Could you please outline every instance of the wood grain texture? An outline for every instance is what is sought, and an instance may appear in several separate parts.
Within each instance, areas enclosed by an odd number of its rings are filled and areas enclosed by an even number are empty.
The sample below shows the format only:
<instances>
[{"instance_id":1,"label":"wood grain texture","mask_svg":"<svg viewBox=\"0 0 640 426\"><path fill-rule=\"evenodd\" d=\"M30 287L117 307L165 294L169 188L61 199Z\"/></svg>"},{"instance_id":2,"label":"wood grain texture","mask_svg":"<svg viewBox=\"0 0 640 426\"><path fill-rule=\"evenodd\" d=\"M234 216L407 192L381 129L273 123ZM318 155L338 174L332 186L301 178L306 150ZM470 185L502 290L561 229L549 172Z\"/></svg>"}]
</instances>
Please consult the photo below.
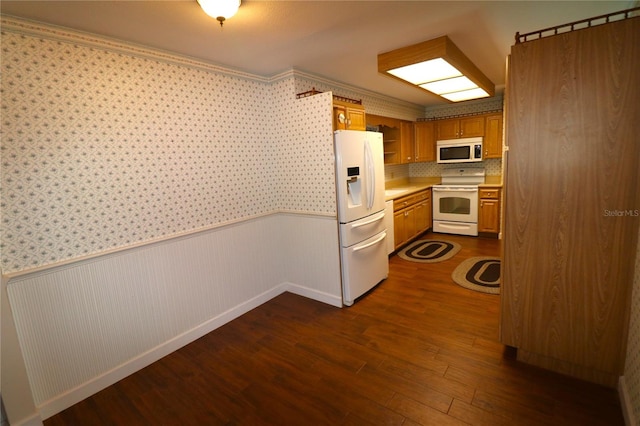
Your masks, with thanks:
<instances>
[{"instance_id":1,"label":"wood grain texture","mask_svg":"<svg viewBox=\"0 0 640 426\"><path fill-rule=\"evenodd\" d=\"M508 96L508 157L505 191L504 287L502 301L501 339L506 344L521 348L531 354L571 365L572 374L589 379L602 374L617 378L623 371L633 273L633 259L636 252L640 205L638 123L640 110L640 17L516 45L511 51Z\"/></svg>"},{"instance_id":2,"label":"wood grain texture","mask_svg":"<svg viewBox=\"0 0 640 426\"><path fill-rule=\"evenodd\" d=\"M465 424L484 425L623 425L623 420L615 391L521 364L515 360L512 352L497 341L499 297L467 290L452 283L451 271L468 256L500 254L498 240L446 235L446 239L462 244L462 249L454 258L435 264L413 263L394 256L390 259L390 277L351 307L340 309L286 292L142 370L45 421L45 425L245 425L461 425ZM424 238L445 238L440 234L428 234Z\"/></svg>"}]
</instances>

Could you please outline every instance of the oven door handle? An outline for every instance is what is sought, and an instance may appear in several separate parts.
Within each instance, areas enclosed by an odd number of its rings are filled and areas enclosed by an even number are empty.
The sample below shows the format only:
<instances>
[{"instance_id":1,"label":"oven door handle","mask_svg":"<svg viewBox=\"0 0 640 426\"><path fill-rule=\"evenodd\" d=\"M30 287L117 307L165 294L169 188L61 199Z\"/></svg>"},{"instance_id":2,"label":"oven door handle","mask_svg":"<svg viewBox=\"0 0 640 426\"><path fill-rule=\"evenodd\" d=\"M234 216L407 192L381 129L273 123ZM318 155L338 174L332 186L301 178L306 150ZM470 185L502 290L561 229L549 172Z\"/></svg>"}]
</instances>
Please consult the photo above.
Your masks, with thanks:
<instances>
[{"instance_id":1,"label":"oven door handle","mask_svg":"<svg viewBox=\"0 0 640 426\"><path fill-rule=\"evenodd\" d=\"M453 188L449 189L441 188L433 188L432 187L433 191L440 192L478 192L478 190L476 189Z\"/></svg>"}]
</instances>

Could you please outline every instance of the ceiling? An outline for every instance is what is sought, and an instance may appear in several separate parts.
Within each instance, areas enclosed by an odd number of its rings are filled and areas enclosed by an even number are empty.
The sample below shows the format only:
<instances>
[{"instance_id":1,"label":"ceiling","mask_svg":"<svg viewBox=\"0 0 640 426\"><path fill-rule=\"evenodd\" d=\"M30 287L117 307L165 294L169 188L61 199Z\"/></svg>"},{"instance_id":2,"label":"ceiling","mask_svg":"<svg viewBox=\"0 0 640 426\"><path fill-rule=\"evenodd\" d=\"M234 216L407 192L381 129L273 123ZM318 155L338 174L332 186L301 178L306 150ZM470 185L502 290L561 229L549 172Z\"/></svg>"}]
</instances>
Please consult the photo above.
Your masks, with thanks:
<instances>
[{"instance_id":1,"label":"ceiling","mask_svg":"<svg viewBox=\"0 0 640 426\"><path fill-rule=\"evenodd\" d=\"M524 33L634 7L634 1L315 1L277 1L243 0L239 11L220 28L218 22L204 13L195 0L167 1L2 1L0 7L2 13L80 30L140 44L201 59L219 65L268 77L293 68L378 93L427 107L448 103L433 95L377 73L377 55L383 52L446 35L494 82L499 93L505 84L505 60L517 31Z\"/></svg>"}]
</instances>

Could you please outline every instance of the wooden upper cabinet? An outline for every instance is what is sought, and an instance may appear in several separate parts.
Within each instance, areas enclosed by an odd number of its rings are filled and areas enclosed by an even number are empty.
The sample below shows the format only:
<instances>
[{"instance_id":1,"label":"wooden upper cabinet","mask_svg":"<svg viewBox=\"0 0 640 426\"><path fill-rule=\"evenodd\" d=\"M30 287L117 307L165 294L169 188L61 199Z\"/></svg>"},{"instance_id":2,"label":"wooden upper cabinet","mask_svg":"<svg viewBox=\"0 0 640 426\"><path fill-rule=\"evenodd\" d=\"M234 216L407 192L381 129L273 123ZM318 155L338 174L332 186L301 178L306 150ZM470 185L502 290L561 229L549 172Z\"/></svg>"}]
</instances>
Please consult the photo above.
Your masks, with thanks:
<instances>
[{"instance_id":1,"label":"wooden upper cabinet","mask_svg":"<svg viewBox=\"0 0 640 426\"><path fill-rule=\"evenodd\" d=\"M338 101L339 100L334 100L333 107L333 118L334 130L366 130L366 119L365 110L362 105Z\"/></svg>"},{"instance_id":2,"label":"wooden upper cabinet","mask_svg":"<svg viewBox=\"0 0 640 426\"><path fill-rule=\"evenodd\" d=\"M413 122L401 120L400 123L400 140L401 162L403 164L410 163L414 162L414 129Z\"/></svg>"},{"instance_id":3,"label":"wooden upper cabinet","mask_svg":"<svg viewBox=\"0 0 640 426\"><path fill-rule=\"evenodd\" d=\"M427 162L436 160L435 133L435 122L431 121L432 122L418 122L414 123L414 135L415 143L414 162Z\"/></svg>"},{"instance_id":4,"label":"wooden upper cabinet","mask_svg":"<svg viewBox=\"0 0 640 426\"><path fill-rule=\"evenodd\" d=\"M472 137L484 136L485 132L485 116L476 116L463 118L447 119L436 121L436 139L441 140Z\"/></svg>"},{"instance_id":5,"label":"wooden upper cabinet","mask_svg":"<svg viewBox=\"0 0 640 426\"><path fill-rule=\"evenodd\" d=\"M453 139L458 138L459 130L459 119L446 119L436 121L436 139L439 140Z\"/></svg>"},{"instance_id":6,"label":"wooden upper cabinet","mask_svg":"<svg viewBox=\"0 0 640 426\"><path fill-rule=\"evenodd\" d=\"M471 117L460 119L460 132L459 137L462 138L484 136L485 132L485 116L477 116L475 117Z\"/></svg>"},{"instance_id":7,"label":"wooden upper cabinet","mask_svg":"<svg viewBox=\"0 0 640 426\"><path fill-rule=\"evenodd\" d=\"M500 158L502 157L503 124L503 116L501 112L496 114L491 114L486 116L485 121L485 136L483 142L483 159Z\"/></svg>"}]
</instances>

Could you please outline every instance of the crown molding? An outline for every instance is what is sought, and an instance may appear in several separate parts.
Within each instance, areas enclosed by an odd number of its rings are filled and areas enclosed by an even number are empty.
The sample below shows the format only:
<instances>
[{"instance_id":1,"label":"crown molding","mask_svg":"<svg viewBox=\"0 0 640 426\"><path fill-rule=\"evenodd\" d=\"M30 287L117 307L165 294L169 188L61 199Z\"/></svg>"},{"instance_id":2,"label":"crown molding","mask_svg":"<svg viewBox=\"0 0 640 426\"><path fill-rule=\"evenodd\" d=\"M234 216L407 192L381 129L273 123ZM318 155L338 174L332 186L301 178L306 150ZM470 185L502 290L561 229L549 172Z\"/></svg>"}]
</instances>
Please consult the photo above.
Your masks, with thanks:
<instances>
[{"instance_id":1,"label":"crown molding","mask_svg":"<svg viewBox=\"0 0 640 426\"><path fill-rule=\"evenodd\" d=\"M271 79L266 77L226 67L199 59L137 44L121 40L63 27L6 15L0 15L0 24L3 33L12 33L86 46L148 59L157 60L211 72L263 83L269 83Z\"/></svg>"},{"instance_id":2,"label":"crown molding","mask_svg":"<svg viewBox=\"0 0 640 426\"><path fill-rule=\"evenodd\" d=\"M3 33L12 33L73 44L115 52L148 59L156 60L247 80L270 84L289 78L303 78L322 83L335 88L355 92L365 96L373 97L396 105L400 107L414 109L422 106L388 96L359 87L353 86L302 70L292 68L270 76L263 76L234 69L200 59L170 52L134 43L82 31L12 16L0 14L0 25Z\"/></svg>"}]
</instances>

